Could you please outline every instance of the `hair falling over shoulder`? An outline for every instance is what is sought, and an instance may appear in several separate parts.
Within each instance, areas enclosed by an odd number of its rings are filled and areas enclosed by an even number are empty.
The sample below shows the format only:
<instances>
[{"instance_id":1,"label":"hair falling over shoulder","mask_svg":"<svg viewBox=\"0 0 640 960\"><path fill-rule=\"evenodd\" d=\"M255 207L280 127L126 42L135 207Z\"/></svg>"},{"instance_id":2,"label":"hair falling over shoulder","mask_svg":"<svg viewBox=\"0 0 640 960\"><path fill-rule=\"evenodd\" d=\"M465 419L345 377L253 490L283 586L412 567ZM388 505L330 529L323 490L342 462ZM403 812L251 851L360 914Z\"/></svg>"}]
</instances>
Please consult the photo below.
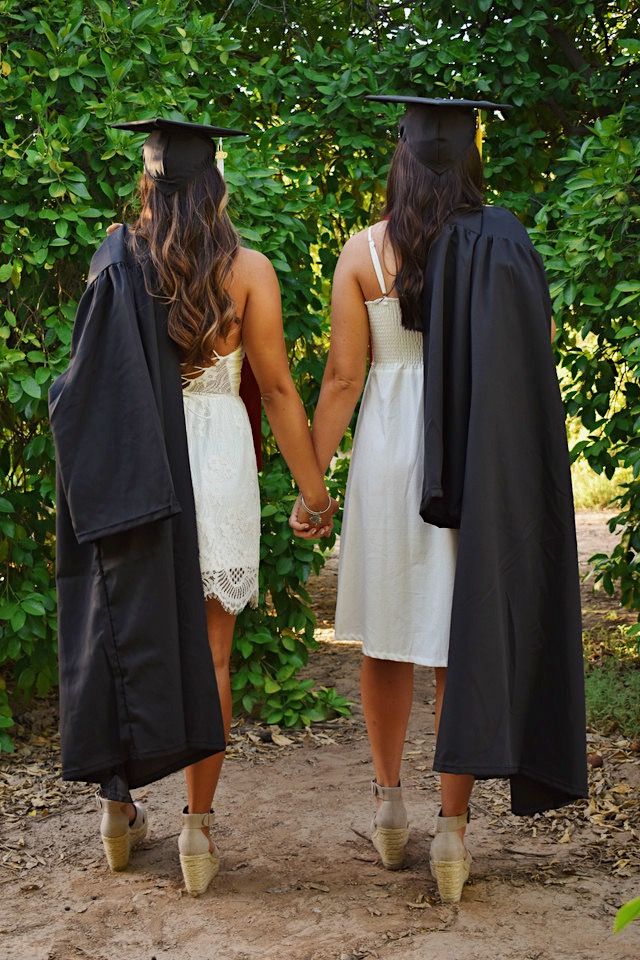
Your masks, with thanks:
<instances>
[{"instance_id":1,"label":"hair falling over shoulder","mask_svg":"<svg viewBox=\"0 0 640 960\"><path fill-rule=\"evenodd\" d=\"M437 174L415 158L403 141L399 141L392 159L387 181L386 203L384 213L388 223L385 241L390 243L399 265L395 285L400 303L403 327L418 330L422 328L422 294L425 264L430 246L450 216L455 212L470 212L482 209L484 188L481 159L474 143L470 145L455 166L441 174Z\"/></svg>"},{"instance_id":2,"label":"hair falling over shoulder","mask_svg":"<svg viewBox=\"0 0 640 960\"><path fill-rule=\"evenodd\" d=\"M223 178L212 164L181 190L168 195L163 194L146 174L142 176L139 187L141 211L130 232L132 253L140 263L151 262L155 288L148 291L168 302L168 334L178 346L182 363L188 368L209 365L217 340L226 338L233 323L237 320L234 303L226 290L226 283L240 245L239 237L227 213L228 194Z\"/></svg>"}]
</instances>

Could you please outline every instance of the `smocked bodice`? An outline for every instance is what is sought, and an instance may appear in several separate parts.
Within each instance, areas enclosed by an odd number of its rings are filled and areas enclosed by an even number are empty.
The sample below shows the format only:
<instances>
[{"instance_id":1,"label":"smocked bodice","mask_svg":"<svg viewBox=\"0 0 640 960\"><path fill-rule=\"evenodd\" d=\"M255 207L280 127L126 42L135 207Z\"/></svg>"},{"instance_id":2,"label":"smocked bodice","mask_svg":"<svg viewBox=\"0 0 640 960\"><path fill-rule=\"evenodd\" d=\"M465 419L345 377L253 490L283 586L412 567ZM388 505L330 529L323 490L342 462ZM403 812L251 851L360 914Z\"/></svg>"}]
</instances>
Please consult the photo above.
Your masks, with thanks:
<instances>
[{"instance_id":1,"label":"smocked bodice","mask_svg":"<svg viewBox=\"0 0 640 960\"><path fill-rule=\"evenodd\" d=\"M366 302L369 319L374 366L389 365L402 365L421 366L423 362L423 344L421 331L409 330L402 326L400 305L398 299L384 296L377 300Z\"/></svg>"},{"instance_id":2,"label":"smocked bodice","mask_svg":"<svg viewBox=\"0 0 640 960\"><path fill-rule=\"evenodd\" d=\"M239 396L241 374L244 357L244 348L242 344L230 354L221 355L215 352L216 362L210 366L196 369L203 371L196 377L190 378L182 377L183 393L184 397L223 395Z\"/></svg>"}]
</instances>

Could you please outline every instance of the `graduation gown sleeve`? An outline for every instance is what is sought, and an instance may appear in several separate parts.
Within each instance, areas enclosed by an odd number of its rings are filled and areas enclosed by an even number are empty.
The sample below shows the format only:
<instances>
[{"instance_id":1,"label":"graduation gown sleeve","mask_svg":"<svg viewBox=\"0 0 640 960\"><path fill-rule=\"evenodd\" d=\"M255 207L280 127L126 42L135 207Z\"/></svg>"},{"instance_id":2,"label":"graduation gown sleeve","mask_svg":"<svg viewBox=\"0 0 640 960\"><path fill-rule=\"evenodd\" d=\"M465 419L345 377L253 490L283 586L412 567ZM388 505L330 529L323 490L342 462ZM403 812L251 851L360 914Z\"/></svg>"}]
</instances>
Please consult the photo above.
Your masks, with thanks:
<instances>
[{"instance_id":1,"label":"graduation gown sleeve","mask_svg":"<svg viewBox=\"0 0 640 960\"><path fill-rule=\"evenodd\" d=\"M543 264L518 219L502 208L485 207L482 213L453 217L432 247L426 269L424 297L425 459L421 516L426 523L460 528L453 599L447 680L434 763L436 771L510 778L512 812L529 815L587 796L586 733L579 582L573 504L564 414L550 341L551 306Z\"/></svg>"},{"instance_id":2,"label":"graduation gown sleeve","mask_svg":"<svg viewBox=\"0 0 640 960\"><path fill-rule=\"evenodd\" d=\"M79 544L177 514L181 509L174 492L161 425L139 335L126 268L123 263L112 263L90 283L80 302L74 327L71 362L66 371L53 384L50 394L50 419L56 447L58 468L74 531Z\"/></svg>"}]
</instances>

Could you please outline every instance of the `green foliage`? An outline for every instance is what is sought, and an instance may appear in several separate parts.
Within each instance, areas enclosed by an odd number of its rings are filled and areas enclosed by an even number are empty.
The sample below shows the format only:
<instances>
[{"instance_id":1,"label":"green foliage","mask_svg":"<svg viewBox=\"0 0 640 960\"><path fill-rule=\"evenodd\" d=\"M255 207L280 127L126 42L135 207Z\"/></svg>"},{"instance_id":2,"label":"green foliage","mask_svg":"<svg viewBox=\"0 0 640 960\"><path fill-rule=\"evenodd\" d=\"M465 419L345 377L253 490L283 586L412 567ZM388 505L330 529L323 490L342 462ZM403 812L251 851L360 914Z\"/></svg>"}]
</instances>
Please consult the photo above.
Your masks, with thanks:
<instances>
[{"instance_id":1,"label":"green foliage","mask_svg":"<svg viewBox=\"0 0 640 960\"><path fill-rule=\"evenodd\" d=\"M640 896L621 906L615 916L613 931L615 933L619 933L633 921L640 919Z\"/></svg>"},{"instance_id":2,"label":"green foliage","mask_svg":"<svg viewBox=\"0 0 640 960\"><path fill-rule=\"evenodd\" d=\"M585 690L587 705L587 714L590 725L607 734L617 732L626 737L635 738L640 737L640 665L621 660L616 656L610 656L600 663L590 666L585 674Z\"/></svg>"},{"instance_id":3,"label":"green foliage","mask_svg":"<svg viewBox=\"0 0 640 960\"><path fill-rule=\"evenodd\" d=\"M585 687L587 718L590 725L601 733L608 735L618 733L631 739L640 738L640 658L633 638L621 623L603 621L599 626L586 630L584 634L585 670Z\"/></svg>"},{"instance_id":4,"label":"green foliage","mask_svg":"<svg viewBox=\"0 0 640 960\"><path fill-rule=\"evenodd\" d=\"M316 400L326 343L330 278L342 243L375 216L395 135L396 109L362 104L364 92L422 90L437 96L485 95L517 105L506 123L489 120L484 155L490 195L514 209L530 227L535 222L554 286L560 358L566 370L568 407L588 427L590 440L581 452L593 466L635 465L636 412L626 419L621 404L638 407L631 383L638 349L628 328L637 323L632 254L637 209L636 116L630 106L637 94L637 3L623 0L614 9L583 0L568 4L523 0L338 7L328 0L286 3L281 16L271 7L238 0L231 6L206 0L48 1L36 5L0 0L0 68L4 94L0 151L0 400L3 474L7 479L0 503L0 663L18 692L45 691L55 678L53 453L47 425L46 396L51 379L66 367L72 320L91 255L112 220L126 218L139 170L138 140L105 126L111 120L162 114L223 123L252 131L247 145L230 145L226 164L233 214L247 242L271 257L281 280L286 331L297 384L309 411ZM282 715L283 724L305 721L344 704L294 679L313 640L304 579L323 562L318 549L292 542L283 524L294 490L272 442L268 441L263 481L264 531L260 612L246 611L240 620L234 660L236 706L268 719ZM603 573L623 586L625 602L637 605L638 476L636 472L620 511L624 545ZM4 687L0 691L0 748L7 745L10 714ZM336 491L344 488L345 463L340 461L333 478Z\"/></svg>"},{"instance_id":5,"label":"green foliage","mask_svg":"<svg viewBox=\"0 0 640 960\"><path fill-rule=\"evenodd\" d=\"M640 112L625 108L593 123L584 141L559 158L560 186L536 216L538 245L552 279L553 312L563 329L561 360L566 375L564 394L568 414L578 416L587 435L573 446L573 457L582 456L596 472L611 479L618 468L625 468L627 476L616 499L620 510L610 523L612 531L622 527L622 537L610 556L597 555L597 575L610 595L618 585L624 605L640 610L640 357L640 280L636 279L640 236L640 141L636 138Z\"/></svg>"}]
</instances>

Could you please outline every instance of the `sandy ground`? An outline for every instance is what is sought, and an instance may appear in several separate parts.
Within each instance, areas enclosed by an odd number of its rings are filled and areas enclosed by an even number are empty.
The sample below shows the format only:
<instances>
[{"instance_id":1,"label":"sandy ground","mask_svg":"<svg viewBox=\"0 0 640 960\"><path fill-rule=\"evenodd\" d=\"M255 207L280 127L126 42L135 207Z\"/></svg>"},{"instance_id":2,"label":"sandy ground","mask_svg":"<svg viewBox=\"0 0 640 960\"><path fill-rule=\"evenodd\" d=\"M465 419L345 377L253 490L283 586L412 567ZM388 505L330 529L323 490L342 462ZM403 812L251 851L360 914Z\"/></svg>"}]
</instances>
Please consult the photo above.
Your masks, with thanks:
<instances>
[{"instance_id":1,"label":"sandy ground","mask_svg":"<svg viewBox=\"0 0 640 960\"><path fill-rule=\"evenodd\" d=\"M441 907L428 871L428 846L438 805L437 776L432 772L434 691L430 669L417 670L415 703L402 771L412 828L407 867L396 873L384 871L366 837L371 815L370 766L362 715L357 700L359 650L356 644L331 644L329 625L335 585L335 560L324 574L313 586L319 617L320 649L312 655L308 673L354 700L353 716L287 736L291 742L274 743L268 729L238 724L216 803L216 838L224 856L222 872L205 896L196 901L183 894L176 849L183 796L182 776L176 775L137 795L148 799L152 832L124 875L110 875L102 859L94 801L83 786L60 784L52 770L57 745L50 740L54 713L50 704L22 719L17 756L0 766L0 787L12 792L0 835L0 955L7 960L323 960L633 960L640 956L640 924L614 936L610 931L617 906L640 893L640 863L637 796L640 785L639 745L590 733L590 749L596 758L591 774L592 799L545 817L515 818L509 813L505 784L494 780L476 785L468 838L475 862L460 907ZM579 534L582 560L609 543L603 514L580 514ZM585 582L585 611L595 619L616 611Z\"/></svg>"}]
</instances>

